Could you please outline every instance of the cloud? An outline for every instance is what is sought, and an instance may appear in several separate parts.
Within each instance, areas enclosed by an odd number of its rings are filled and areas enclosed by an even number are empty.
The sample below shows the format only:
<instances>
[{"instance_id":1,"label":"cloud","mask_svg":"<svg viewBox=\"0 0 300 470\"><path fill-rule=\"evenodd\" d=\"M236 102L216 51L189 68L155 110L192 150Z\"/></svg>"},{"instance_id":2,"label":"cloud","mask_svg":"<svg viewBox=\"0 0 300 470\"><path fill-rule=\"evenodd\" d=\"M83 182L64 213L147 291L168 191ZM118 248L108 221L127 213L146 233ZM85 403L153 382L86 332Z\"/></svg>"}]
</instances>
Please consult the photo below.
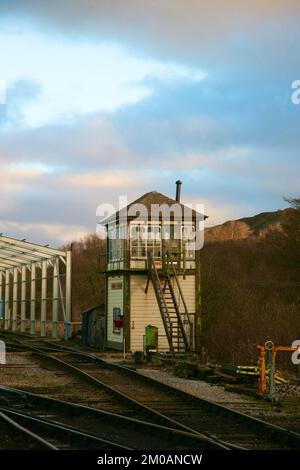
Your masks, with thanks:
<instances>
[{"instance_id":1,"label":"cloud","mask_svg":"<svg viewBox=\"0 0 300 470\"><path fill-rule=\"evenodd\" d=\"M11 32L0 32L0 48L7 52L1 59L1 77L11 89L7 103L11 108L17 100L21 111L23 120L28 125L36 127L51 121L63 121L73 114L101 111L113 111L128 103L135 103L144 97L152 93L151 84L147 82L147 77L151 76L167 82L185 79L197 82L204 76L200 69L175 63L167 63L147 58L136 57L119 44L103 43L93 43L85 41L71 43L51 36L42 36L31 31L25 32L21 30L17 35ZM39 86L39 93L31 94L33 84ZM34 77L35 83L27 77Z\"/></svg>"},{"instance_id":2,"label":"cloud","mask_svg":"<svg viewBox=\"0 0 300 470\"><path fill-rule=\"evenodd\" d=\"M298 0L243 0L213 0L209 2L202 0L153 0L149 1L133 0L63 0L54 0L50 2L46 0L13 0L1 0L0 13L4 21L19 19L46 34L55 33L72 41L88 40L109 40L123 44L129 49L138 51L140 55L160 57L164 60L173 60L187 62L197 62L214 70L230 68L234 62L248 70L256 60L260 69L269 75L271 63L297 64L296 54L286 54L288 48L296 46L293 39L298 29L300 6ZM254 42L260 50L259 59L253 52Z\"/></svg>"},{"instance_id":3,"label":"cloud","mask_svg":"<svg viewBox=\"0 0 300 470\"><path fill-rule=\"evenodd\" d=\"M145 173L134 170L130 170L126 171L114 170L116 171L104 171L100 172L88 173L76 174L72 176L61 179L61 183L64 187L67 186L71 186L79 188L98 188L101 184L101 188L114 189L120 191L126 191L130 186L134 186L140 178L144 178L144 183L146 183Z\"/></svg>"},{"instance_id":4,"label":"cloud","mask_svg":"<svg viewBox=\"0 0 300 470\"><path fill-rule=\"evenodd\" d=\"M6 97L5 104L0 105L0 123L1 127L6 126L12 126L21 125L24 120L24 114L23 112L24 106L33 101L39 96L42 90L39 83L32 79L21 79L16 81L10 86L6 88Z\"/></svg>"},{"instance_id":5,"label":"cloud","mask_svg":"<svg viewBox=\"0 0 300 470\"><path fill-rule=\"evenodd\" d=\"M238 105L230 107L230 120L227 116L227 100L238 101L230 87L222 89L226 91L222 102L219 92L208 107L204 82L197 85L198 98L194 99L195 85L179 82L169 87L156 81L157 87L152 97L145 98L141 103L125 107L113 113L94 113L74 117L63 125L50 125L34 129L23 128L1 133L0 150L4 172L3 183L9 186L12 180L12 192L16 201L15 213L7 214L5 219L12 222L18 217L18 223L50 226L81 225L78 233L94 231L97 222L95 212L99 203L117 203L118 195L125 194L130 200L149 190L158 190L172 195L174 191L174 182L179 177L184 180L183 195L185 201L205 202L211 210L209 223L218 223L224 218L245 215L266 209L276 208L282 204L281 197L298 187L299 161L295 140L287 148L284 135L290 122L282 119L280 132L275 134L276 146L272 143L272 128L268 129L269 135L262 134L251 98L241 95L241 89L235 92L249 104L243 112L246 123L240 123L240 111ZM19 192L13 189L13 183L21 185ZM268 114L259 116L262 124ZM274 105L274 115L281 110ZM5 198L5 185L0 190ZM297 139L296 131L293 139Z\"/></svg>"},{"instance_id":6,"label":"cloud","mask_svg":"<svg viewBox=\"0 0 300 470\"><path fill-rule=\"evenodd\" d=\"M116 203L119 194L126 194L130 200L149 190L155 190L174 195L174 180L183 179L183 199L187 202L205 202L210 224L284 206L281 198L285 195L297 195L299 184L299 107L291 105L291 82L298 77L299 67L295 46L300 40L300 5L298 1L203 1L155 0L99 1L84 0L18 1L1 0L0 7L3 24L10 32L15 27L34 30L38 34L61 40L62 46L68 43L77 44L79 50L84 42L99 44L105 42L119 44L133 56L165 63L166 69L135 82L131 86L152 91L142 99L109 112L98 110L89 113L69 114L67 118L31 129L25 126L22 117L22 99L34 100L42 90L32 82L17 85L9 97L14 106L1 117L7 127L0 131L0 155L2 172L0 215L7 230L23 233L25 227L36 237L51 237L58 242L94 230L96 225L95 209L101 202Z\"/></svg>"},{"instance_id":7,"label":"cloud","mask_svg":"<svg viewBox=\"0 0 300 470\"><path fill-rule=\"evenodd\" d=\"M17 222L13 222L4 220L0 220L0 232L5 234L9 233L12 237L20 239L26 239L31 242L43 243L58 247L69 242L75 238L78 240L85 237L89 233L85 227L79 225L59 224L27 223L21 224ZM28 238L28 234L30 234L30 239Z\"/></svg>"}]
</instances>

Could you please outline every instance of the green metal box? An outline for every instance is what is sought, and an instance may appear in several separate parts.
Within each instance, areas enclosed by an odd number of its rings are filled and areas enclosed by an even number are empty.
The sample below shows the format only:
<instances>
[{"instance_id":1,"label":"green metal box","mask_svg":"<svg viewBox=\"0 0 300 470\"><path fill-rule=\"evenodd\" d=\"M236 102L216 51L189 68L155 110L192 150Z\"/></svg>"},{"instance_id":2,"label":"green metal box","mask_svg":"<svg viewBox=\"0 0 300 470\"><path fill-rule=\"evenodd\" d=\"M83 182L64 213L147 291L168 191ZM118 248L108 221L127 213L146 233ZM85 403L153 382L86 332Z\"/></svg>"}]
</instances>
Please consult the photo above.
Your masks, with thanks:
<instances>
[{"instance_id":1,"label":"green metal box","mask_svg":"<svg viewBox=\"0 0 300 470\"><path fill-rule=\"evenodd\" d=\"M148 350L151 349L158 349L158 328L155 326L151 325L147 325L145 328L145 345Z\"/></svg>"}]
</instances>

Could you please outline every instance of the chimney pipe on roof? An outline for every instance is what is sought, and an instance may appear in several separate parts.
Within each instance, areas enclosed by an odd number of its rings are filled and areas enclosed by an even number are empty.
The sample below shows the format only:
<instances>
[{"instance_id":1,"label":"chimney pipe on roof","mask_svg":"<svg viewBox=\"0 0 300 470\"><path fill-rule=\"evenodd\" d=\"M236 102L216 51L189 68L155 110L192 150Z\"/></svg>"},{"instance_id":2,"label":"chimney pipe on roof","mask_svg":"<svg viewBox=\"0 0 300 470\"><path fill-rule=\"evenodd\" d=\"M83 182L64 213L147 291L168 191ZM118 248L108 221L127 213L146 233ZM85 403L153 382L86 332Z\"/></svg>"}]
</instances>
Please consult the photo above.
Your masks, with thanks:
<instances>
[{"instance_id":1,"label":"chimney pipe on roof","mask_svg":"<svg viewBox=\"0 0 300 470\"><path fill-rule=\"evenodd\" d=\"M180 202L181 188L182 182L179 180L177 180L176 183L176 200L179 204Z\"/></svg>"}]
</instances>

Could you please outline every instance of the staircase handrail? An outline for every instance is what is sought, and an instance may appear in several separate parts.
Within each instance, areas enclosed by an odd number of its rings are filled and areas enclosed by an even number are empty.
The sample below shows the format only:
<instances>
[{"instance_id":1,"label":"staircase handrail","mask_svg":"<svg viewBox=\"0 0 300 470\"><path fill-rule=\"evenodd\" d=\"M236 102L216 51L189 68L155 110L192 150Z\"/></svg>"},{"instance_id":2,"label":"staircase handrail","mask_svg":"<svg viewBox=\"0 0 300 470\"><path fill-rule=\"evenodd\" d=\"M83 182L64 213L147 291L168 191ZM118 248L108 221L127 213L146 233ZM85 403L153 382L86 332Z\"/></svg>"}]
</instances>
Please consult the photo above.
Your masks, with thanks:
<instances>
[{"instance_id":1,"label":"staircase handrail","mask_svg":"<svg viewBox=\"0 0 300 470\"><path fill-rule=\"evenodd\" d=\"M160 283L160 279L158 273L154 260L151 254L152 253L148 253L148 270L151 276L155 294L158 302L158 304L160 304L162 299L164 305L165 311L168 315L168 309L163 293ZM173 350L173 345L172 336L170 333L166 320L165 315L161 315L162 317L163 322L169 345L171 350ZM160 299L157 291L158 288L160 290L161 294L162 294ZM157 289L155 287L155 282L157 286ZM170 324L170 328L172 327Z\"/></svg>"},{"instance_id":2,"label":"staircase handrail","mask_svg":"<svg viewBox=\"0 0 300 470\"><path fill-rule=\"evenodd\" d=\"M191 332L192 325L192 322L191 322L187 306L185 301L180 283L178 277L174 264L172 262L169 252L166 253L167 261L167 265L170 266L171 266L172 272L173 275L177 285L180 298L184 307L184 315L186 316L189 326Z\"/></svg>"}]
</instances>

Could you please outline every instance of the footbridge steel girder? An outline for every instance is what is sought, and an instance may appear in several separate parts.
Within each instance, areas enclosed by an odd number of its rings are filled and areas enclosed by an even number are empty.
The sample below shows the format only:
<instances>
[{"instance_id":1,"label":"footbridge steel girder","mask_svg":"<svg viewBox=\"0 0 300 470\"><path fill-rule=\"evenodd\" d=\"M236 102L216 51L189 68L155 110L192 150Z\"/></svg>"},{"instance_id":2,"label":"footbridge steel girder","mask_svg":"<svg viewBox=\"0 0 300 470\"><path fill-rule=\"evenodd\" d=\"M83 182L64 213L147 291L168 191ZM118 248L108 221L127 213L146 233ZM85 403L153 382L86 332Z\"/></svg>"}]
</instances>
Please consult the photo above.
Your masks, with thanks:
<instances>
[{"instance_id":1,"label":"footbridge steel girder","mask_svg":"<svg viewBox=\"0 0 300 470\"><path fill-rule=\"evenodd\" d=\"M46 336L48 331L54 338L63 334L66 339L70 337L72 333L71 288L71 264L72 260L71 251L52 248L47 245L41 245L0 235L0 328L8 330L25 332Z\"/></svg>"}]
</instances>

